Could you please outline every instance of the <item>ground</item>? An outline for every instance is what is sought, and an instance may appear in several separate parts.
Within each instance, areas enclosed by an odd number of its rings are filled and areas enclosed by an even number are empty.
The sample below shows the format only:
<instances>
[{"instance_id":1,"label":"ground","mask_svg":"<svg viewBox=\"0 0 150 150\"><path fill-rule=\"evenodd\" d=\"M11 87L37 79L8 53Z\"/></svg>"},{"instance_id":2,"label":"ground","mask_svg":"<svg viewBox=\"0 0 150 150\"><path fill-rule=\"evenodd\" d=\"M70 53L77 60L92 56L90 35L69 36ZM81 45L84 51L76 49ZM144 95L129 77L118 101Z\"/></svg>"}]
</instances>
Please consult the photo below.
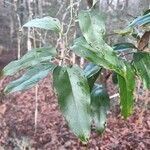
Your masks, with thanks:
<instances>
[{"instance_id":1,"label":"ground","mask_svg":"<svg viewBox=\"0 0 150 150\"><path fill-rule=\"evenodd\" d=\"M108 118L106 130L102 135L97 135L93 126L92 133L88 145L83 145L68 128L68 127L63 117L60 112L55 95L52 88L52 80L51 76L49 76L38 84L38 112L37 119L35 119L35 87L25 92L18 92L1 98L3 102L0 105L0 150L37 150L150 150L150 110L145 110L141 123L137 125L137 122L141 108L139 100L135 106L134 114L127 120L123 119L120 114L120 110L118 106L117 100L111 100L112 106L111 111L108 115ZM1 89L13 78L9 77L1 81ZM37 124L35 129L35 120L37 120Z\"/></svg>"}]
</instances>

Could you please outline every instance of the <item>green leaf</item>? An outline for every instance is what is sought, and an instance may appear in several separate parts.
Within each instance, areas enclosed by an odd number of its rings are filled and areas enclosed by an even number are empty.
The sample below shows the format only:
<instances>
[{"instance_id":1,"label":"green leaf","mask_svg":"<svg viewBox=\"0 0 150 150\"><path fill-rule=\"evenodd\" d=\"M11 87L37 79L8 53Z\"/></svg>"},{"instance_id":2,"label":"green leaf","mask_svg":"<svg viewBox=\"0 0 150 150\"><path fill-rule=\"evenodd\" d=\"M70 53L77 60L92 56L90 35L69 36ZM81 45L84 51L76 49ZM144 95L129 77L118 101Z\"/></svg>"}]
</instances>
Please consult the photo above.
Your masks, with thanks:
<instances>
[{"instance_id":1,"label":"green leaf","mask_svg":"<svg viewBox=\"0 0 150 150\"><path fill-rule=\"evenodd\" d=\"M109 69L114 71L118 73L123 76L124 76L126 69L126 67L123 61L117 57L115 52L112 50L113 51L109 51L109 46L102 50L103 51L98 51L94 49L94 48L89 45L83 37L79 37L81 38L76 39L73 46L72 47L73 50L77 55L86 59L93 63L103 67L106 69Z\"/></svg>"},{"instance_id":2,"label":"green leaf","mask_svg":"<svg viewBox=\"0 0 150 150\"><path fill-rule=\"evenodd\" d=\"M22 69L24 69L28 67L33 66L39 63L40 62L46 61L50 60L49 61L55 56L56 56L56 50L55 48L51 46L52 47L46 48L37 48L27 52L21 59L10 62L3 70L3 75L7 76L8 75L12 75L18 71Z\"/></svg>"},{"instance_id":3,"label":"green leaf","mask_svg":"<svg viewBox=\"0 0 150 150\"><path fill-rule=\"evenodd\" d=\"M131 49L138 49L135 47L136 46L131 43L119 43L114 45L112 46L114 47L112 47L114 51L123 51Z\"/></svg>"},{"instance_id":4,"label":"green leaf","mask_svg":"<svg viewBox=\"0 0 150 150\"><path fill-rule=\"evenodd\" d=\"M101 85L95 84L95 85L91 93L91 101L92 109L94 120L96 127L97 132L101 134L104 131L107 117L107 112L109 111L110 107L110 101L109 96L105 88Z\"/></svg>"},{"instance_id":5,"label":"green leaf","mask_svg":"<svg viewBox=\"0 0 150 150\"><path fill-rule=\"evenodd\" d=\"M28 89L32 87L39 82L39 81L47 76L49 72L53 70L56 66L56 65L49 63L42 63L44 64L39 64L33 67L29 68L23 76L16 80L12 82L7 85L4 91L6 93L12 93L14 92Z\"/></svg>"},{"instance_id":6,"label":"green leaf","mask_svg":"<svg viewBox=\"0 0 150 150\"><path fill-rule=\"evenodd\" d=\"M103 17L98 14L100 13L94 10L87 10L85 11L81 11L79 14L79 23L81 31L88 44L90 44L92 47L100 49L104 49L102 48L105 47L105 43L103 39L105 38L105 35L106 31Z\"/></svg>"},{"instance_id":7,"label":"green leaf","mask_svg":"<svg viewBox=\"0 0 150 150\"><path fill-rule=\"evenodd\" d=\"M146 24L150 23L150 13L145 14L147 15L140 16L135 19L132 23L130 23L128 27L131 28L135 27L136 26L142 26Z\"/></svg>"},{"instance_id":8,"label":"green leaf","mask_svg":"<svg viewBox=\"0 0 150 150\"><path fill-rule=\"evenodd\" d=\"M147 10L142 14L145 15L149 13L150 13L150 9Z\"/></svg>"},{"instance_id":9,"label":"green leaf","mask_svg":"<svg viewBox=\"0 0 150 150\"><path fill-rule=\"evenodd\" d=\"M85 76L87 77L90 88L91 89L92 89L95 82L100 74L102 68L100 66L90 63L89 63L85 65L84 70Z\"/></svg>"},{"instance_id":10,"label":"green leaf","mask_svg":"<svg viewBox=\"0 0 150 150\"><path fill-rule=\"evenodd\" d=\"M114 32L122 36L126 36L132 33L133 33L133 29L129 27L124 28L126 29L119 30L115 30Z\"/></svg>"},{"instance_id":11,"label":"green leaf","mask_svg":"<svg viewBox=\"0 0 150 150\"><path fill-rule=\"evenodd\" d=\"M136 40L140 40L140 37L138 33L134 32L131 34L133 38L134 37Z\"/></svg>"},{"instance_id":12,"label":"green leaf","mask_svg":"<svg viewBox=\"0 0 150 150\"><path fill-rule=\"evenodd\" d=\"M126 118L131 115L133 107L134 102L134 98L133 94L135 86L135 75L133 71L133 70L129 64L126 64L127 68L126 76L124 77L123 77L119 75L118 76L119 90L120 94L120 98L121 110L122 114L124 117L125 118Z\"/></svg>"},{"instance_id":13,"label":"green leaf","mask_svg":"<svg viewBox=\"0 0 150 150\"><path fill-rule=\"evenodd\" d=\"M101 69L102 68L97 65L90 63L86 64L84 67L84 71L87 78L90 78L91 77L101 70Z\"/></svg>"},{"instance_id":14,"label":"green leaf","mask_svg":"<svg viewBox=\"0 0 150 150\"><path fill-rule=\"evenodd\" d=\"M130 105L128 106L124 103L129 104L132 100L133 102L134 77L134 73L131 68L130 64L126 63L121 59L119 59L113 49L104 41L106 29L105 31L105 25L103 19L99 14L99 13L93 10L89 10L91 11L82 11L79 15L79 24L81 29L82 35L83 33L84 38L80 38L76 39L72 48L76 54L88 60L93 63L103 67L103 68L111 70L115 72L120 75L125 82L123 84L128 86L123 87L120 85L121 86L120 90L122 110L122 114L126 117L128 117L130 113L130 109L133 107ZM131 86L128 82L131 78L133 79L133 84L131 81ZM125 97L123 97L123 88L126 92ZM126 103L124 99L128 99Z\"/></svg>"},{"instance_id":15,"label":"green leaf","mask_svg":"<svg viewBox=\"0 0 150 150\"><path fill-rule=\"evenodd\" d=\"M79 14L79 24L81 29L82 35L83 33L84 38L78 38L75 42L75 46L74 44L73 48L76 54L89 60L89 59L93 61L92 62L101 66L107 69L114 70L120 74L123 75L124 73L125 66L122 60L118 59L117 55L116 54L110 46L104 41L106 32L104 20L100 13L94 10L87 10L85 11L81 11Z\"/></svg>"},{"instance_id":16,"label":"green leaf","mask_svg":"<svg viewBox=\"0 0 150 150\"><path fill-rule=\"evenodd\" d=\"M150 13L146 12L145 15L141 16L138 17L131 22L125 29L117 31L118 34L125 35L129 34L133 32L133 28L137 26L142 26L146 25L150 23Z\"/></svg>"},{"instance_id":17,"label":"green leaf","mask_svg":"<svg viewBox=\"0 0 150 150\"><path fill-rule=\"evenodd\" d=\"M60 32L61 30L61 26L60 22L57 18L53 18L48 16L46 17L38 19L40 18L37 18L30 21L24 25L22 26L25 27L34 27L47 30L51 30L56 32Z\"/></svg>"},{"instance_id":18,"label":"green leaf","mask_svg":"<svg viewBox=\"0 0 150 150\"><path fill-rule=\"evenodd\" d=\"M53 84L55 88L57 95L59 105L62 112L69 125L69 126L76 136L78 136L82 142L87 143L90 135L91 121L90 101L90 92L87 80L85 76L83 71L77 66L72 66L74 67L68 68L57 67L54 69L53 78Z\"/></svg>"},{"instance_id":19,"label":"green leaf","mask_svg":"<svg viewBox=\"0 0 150 150\"><path fill-rule=\"evenodd\" d=\"M150 53L144 52L137 52L139 53L134 53L133 57L134 63L134 65L138 74L142 79L144 84L144 88L145 87L149 89L150 89Z\"/></svg>"}]
</instances>

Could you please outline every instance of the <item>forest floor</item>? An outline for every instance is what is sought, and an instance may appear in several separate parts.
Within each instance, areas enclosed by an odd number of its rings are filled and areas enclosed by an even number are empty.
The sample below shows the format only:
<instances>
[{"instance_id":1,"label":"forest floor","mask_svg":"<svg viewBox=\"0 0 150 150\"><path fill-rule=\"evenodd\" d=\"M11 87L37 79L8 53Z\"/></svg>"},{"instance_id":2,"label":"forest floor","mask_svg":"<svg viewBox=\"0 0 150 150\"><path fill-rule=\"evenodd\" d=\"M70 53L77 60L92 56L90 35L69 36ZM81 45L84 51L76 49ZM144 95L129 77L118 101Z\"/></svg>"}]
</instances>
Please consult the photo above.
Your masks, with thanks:
<instances>
[{"instance_id":1,"label":"forest floor","mask_svg":"<svg viewBox=\"0 0 150 150\"><path fill-rule=\"evenodd\" d=\"M35 87L25 92L20 92L6 96L1 98L3 102L0 105L0 150L52 150L150 150L150 112L149 108L145 110L142 116L139 121L139 116L141 109L141 100L136 101L135 109L133 114L128 120L124 120L120 115L120 111L117 100L111 100L112 106L111 111L108 115L107 127L105 132L100 137L96 133L94 127L93 127L91 136L88 144L84 145L79 141L69 129L63 117L60 112L55 95L51 86L52 82L50 75L38 84L38 114L35 120ZM5 78L1 84L1 89L13 78ZM114 93L114 88L112 88L112 93Z\"/></svg>"}]
</instances>

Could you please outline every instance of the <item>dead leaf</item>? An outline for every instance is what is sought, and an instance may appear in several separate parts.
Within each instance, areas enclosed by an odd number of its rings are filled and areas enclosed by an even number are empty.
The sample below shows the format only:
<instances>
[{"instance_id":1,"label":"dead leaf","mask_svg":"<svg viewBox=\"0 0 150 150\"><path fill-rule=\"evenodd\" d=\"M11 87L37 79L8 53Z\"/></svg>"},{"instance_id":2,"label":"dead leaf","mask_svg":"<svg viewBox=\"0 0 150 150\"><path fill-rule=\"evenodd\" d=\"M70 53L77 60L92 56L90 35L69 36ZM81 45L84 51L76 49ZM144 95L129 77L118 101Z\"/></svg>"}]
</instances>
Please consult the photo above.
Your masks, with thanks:
<instances>
[{"instance_id":1,"label":"dead leaf","mask_svg":"<svg viewBox=\"0 0 150 150\"><path fill-rule=\"evenodd\" d=\"M150 31L146 31L141 38L138 43L138 46L137 46L139 50L143 51L147 51L147 49L149 52L149 48L148 50L147 48L148 43L149 41L150 35Z\"/></svg>"}]
</instances>

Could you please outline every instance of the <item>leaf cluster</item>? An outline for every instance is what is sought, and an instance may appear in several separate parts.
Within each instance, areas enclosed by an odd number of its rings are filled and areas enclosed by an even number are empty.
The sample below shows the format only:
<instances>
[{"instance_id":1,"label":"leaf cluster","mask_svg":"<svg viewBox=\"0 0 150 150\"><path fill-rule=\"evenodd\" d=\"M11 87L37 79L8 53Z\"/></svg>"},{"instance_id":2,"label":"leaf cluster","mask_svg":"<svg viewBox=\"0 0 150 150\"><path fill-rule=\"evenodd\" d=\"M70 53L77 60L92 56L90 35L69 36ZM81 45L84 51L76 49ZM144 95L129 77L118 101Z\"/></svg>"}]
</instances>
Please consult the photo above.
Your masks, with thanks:
<instances>
[{"instance_id":1,"label":"leaf cluster","mask_svg":"<svg viewBox=\"0 0 150 150\"><path fill-rule=\"evenodd\" d=\"M131 43L119 43L111 47L104 41L106 33L104 20L100 13L92 9L81 11L78 18L79 24L82 34L82 36L76 39L71 47L71 49L74 53L90 62L82 69L76 65L60 65L53 63L53 59L60 59L58 51L52 46L33 49L26 54L20 59L12 62L5 67L2 72L3 76L13 75L20 70L25 70L24 75L18 79L8 84L5 88L4 93L10 93L31 88L42 79L47 76L50 71L53 75L53 83L60 108L70 128L73 132L82 142L87 143L90 136L92 121L94 121L96 129L100 135L103 131L106 123L107 113L110 107L110 99L106 88L101 84L96 83L96 81L101 74L103 68L107 69L113 72L113 81L118 85L120 97L120 106L122 114L125 118L129 117L132 113L134 102L134 98L133 94L135 87L135 76L140 76L143 81L146 88L150 89L150 52L141 51L138 47ZM25 24L23 27L29 27L50 30L63 35L61 22L58 19L50 17L46 17L39 19L34 19ZM144 26L150 24L150 13L146 13L136 19L124 30L119 33L122 34L127 34L137 26ZM119 54L128 50L133 50L134 48L132 61L128 61L119 56ZM94 1L94 5L97 1Z\"/></svg>"}]
</instances>

